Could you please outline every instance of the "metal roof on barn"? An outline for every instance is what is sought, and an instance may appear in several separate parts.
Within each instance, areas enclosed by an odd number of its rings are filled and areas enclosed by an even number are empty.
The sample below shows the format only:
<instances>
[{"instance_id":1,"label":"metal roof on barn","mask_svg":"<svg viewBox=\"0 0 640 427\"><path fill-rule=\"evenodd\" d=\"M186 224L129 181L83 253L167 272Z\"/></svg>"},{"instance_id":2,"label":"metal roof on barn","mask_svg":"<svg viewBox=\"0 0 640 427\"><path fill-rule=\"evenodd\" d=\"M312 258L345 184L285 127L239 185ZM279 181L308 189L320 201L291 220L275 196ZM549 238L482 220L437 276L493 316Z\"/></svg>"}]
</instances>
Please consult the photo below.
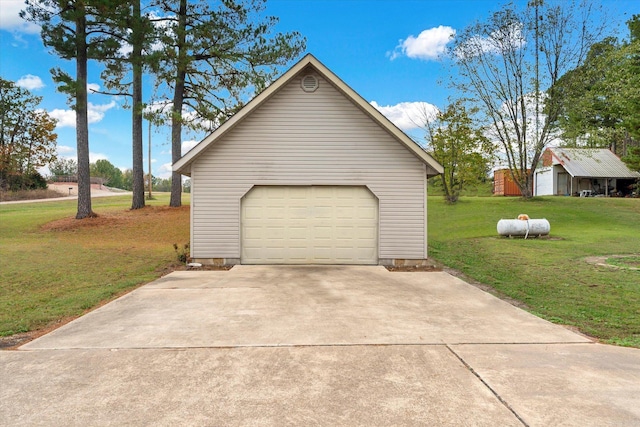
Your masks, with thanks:
<instances>
[{"instance_id":1,"label":"metal roof on barn","mask_svg":"<svg viewBox=\"0 0 640 427\"><path fill-rule=\"evenodd\" d=\"M553 154L555 164L561 164L570 175L574 177L603 178L610 178L629 179L640 178L640 173L630 170L614 153L607 149L588 149L566 148L550 148Z\"/></svg>"}]
</instances>

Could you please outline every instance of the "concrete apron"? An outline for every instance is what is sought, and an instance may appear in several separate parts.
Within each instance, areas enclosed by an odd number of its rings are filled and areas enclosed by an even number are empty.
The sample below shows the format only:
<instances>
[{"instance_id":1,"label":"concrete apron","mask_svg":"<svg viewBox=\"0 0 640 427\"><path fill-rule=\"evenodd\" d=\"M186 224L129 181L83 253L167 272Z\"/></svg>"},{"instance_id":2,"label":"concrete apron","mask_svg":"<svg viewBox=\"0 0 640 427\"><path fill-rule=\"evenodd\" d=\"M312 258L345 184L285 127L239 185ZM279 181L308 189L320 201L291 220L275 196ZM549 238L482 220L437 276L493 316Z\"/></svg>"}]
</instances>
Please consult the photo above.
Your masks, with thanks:
<instances>
[{"instance_id":1,"label":"concrete apron","mask_svg":"<svg viewBox=\"0 0 640 427\"><path fill-rule=\"evenodd\" d=\"M579 335L524 312L445 273L392 273L381 267L238 266L229 271L176 272L143 287L13 352L0 352L0 424L57 425L151 424L156 425L562 425L640 425L640 351L595 344Z\"/></svg>"}]
</instances>

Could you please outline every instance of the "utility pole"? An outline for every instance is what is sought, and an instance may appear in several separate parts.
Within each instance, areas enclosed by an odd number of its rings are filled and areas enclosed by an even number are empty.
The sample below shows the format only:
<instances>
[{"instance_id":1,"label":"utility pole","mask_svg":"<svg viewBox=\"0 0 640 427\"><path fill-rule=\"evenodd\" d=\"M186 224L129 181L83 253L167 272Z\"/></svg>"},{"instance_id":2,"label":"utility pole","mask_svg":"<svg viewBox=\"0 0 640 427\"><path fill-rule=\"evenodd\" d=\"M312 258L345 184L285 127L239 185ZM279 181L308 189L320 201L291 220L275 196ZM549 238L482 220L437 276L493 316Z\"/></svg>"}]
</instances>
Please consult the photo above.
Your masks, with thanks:
<instances>
[{"instance_id":1,"label":"utility pole","mask_svg":"<svg viewBox=\"0 0 640 427\"><path fill-rule=\"evenodd\" d=\"M151 154L151 136L152 124L150 118L148 121L149 126L148 129L148 200L152 200L152 177Z\"/></svg>"},{"instance_id":2,"label":"utility pole","mask_svg":"<svg viewBox=\"0 0 640 427\"><path fill-rule=\"evenodd\" d=\"M539 25L540 18L539 13L539 9L543 1L544 0L535 0L534 4L535 10L535 106L536 112L535 110L536 146L540 143L539 129L540 99L540 87L539 58L539 54L540 50L539 45L540 32Z\"/></svg>"}]
</instances>

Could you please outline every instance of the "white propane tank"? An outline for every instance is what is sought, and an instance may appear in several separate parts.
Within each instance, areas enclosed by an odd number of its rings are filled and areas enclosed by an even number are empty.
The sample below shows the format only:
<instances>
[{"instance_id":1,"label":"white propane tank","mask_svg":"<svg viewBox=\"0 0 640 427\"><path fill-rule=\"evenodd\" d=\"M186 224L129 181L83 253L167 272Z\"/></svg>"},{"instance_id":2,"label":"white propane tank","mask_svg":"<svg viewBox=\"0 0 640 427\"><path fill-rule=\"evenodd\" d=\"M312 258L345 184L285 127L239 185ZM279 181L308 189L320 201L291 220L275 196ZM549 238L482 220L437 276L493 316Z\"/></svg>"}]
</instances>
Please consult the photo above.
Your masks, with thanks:
<instances>
[{"instance_id":1,"label":"white propane tank","mask_svg":"<svg viewBox=\"0 0 640 427\"><path fill-rule=\"evenodd\" d=\"M502 236L521 236L526 238L530 236L539 236L548 235L550 232L550 224L547 219L500 219L497 225L497 231Z\"/></svg>"}]
</instances>

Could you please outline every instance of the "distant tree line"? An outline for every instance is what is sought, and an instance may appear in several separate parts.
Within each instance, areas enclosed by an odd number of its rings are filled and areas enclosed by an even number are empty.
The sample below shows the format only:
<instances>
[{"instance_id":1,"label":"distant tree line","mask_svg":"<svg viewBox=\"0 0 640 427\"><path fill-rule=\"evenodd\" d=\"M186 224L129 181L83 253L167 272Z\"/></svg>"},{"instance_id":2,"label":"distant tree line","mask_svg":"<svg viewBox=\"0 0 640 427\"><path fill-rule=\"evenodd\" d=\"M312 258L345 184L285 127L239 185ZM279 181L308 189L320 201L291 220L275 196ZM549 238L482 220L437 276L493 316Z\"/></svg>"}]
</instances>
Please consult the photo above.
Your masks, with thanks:
<instances>
[{"instance_id":1,"label":"distant tree line","mask_svg":"<svg viewBox=\"0 0 640 427\"><path fill-rule=\"evenodd\" d=\"M99 178L103 184L109 187L120 189L128 191L132 191L134 178L132 169L126 169L123 171L104 159L99 159L94 163L90 163L90 175L92 179ZM52 162L49 167L53 179L62 178L67 179L68 177L77 178L77 164L75 160L61 158ZM172 187L172 178L160 178L152 175L152 190L155 192L170 192ZM186 180L182 185L181 191L190 192L190 180ZM148 175L145 175L144 180L145 189L148 189Z\"/></svg>"}]
</instances>

